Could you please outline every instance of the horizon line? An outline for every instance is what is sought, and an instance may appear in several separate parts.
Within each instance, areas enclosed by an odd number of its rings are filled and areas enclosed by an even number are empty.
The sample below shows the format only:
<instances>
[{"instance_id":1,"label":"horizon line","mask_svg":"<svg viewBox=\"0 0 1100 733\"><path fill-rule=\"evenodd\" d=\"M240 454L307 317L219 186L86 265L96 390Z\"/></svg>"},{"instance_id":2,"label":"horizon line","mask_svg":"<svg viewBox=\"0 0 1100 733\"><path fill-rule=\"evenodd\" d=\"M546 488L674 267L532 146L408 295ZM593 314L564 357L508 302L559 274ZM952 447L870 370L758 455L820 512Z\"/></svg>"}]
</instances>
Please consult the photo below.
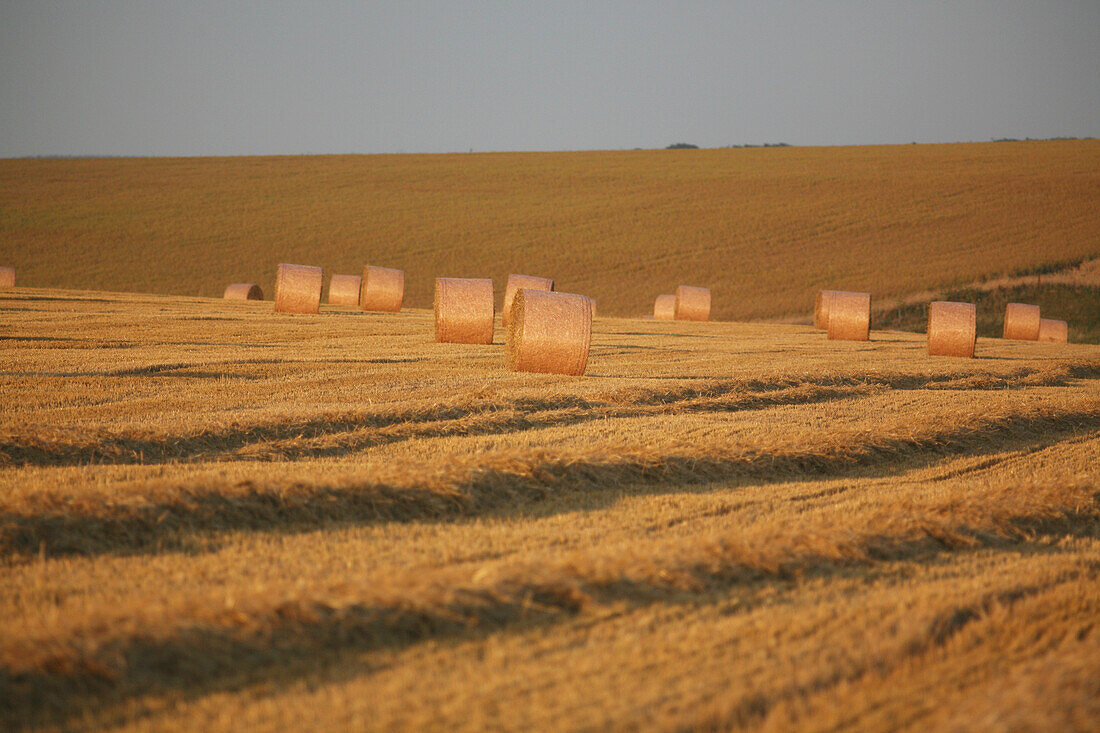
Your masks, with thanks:
<instances>
[{"instance_id":1,"label":"horizon line","mask_svg":"<svg viewBox=\"0 0 1100 733\"><path fill-rule=\"evenodd\" d=\"M675 143L662 147L598 148L582 149L566 148L551 150L525 150L519 149L448 151L341 152L249 153L168 153L162 154L140 153L52 153L0 155L0 160L99 159L197 158L278 157L325 157L421 155L546 154L602 152L637 152L711 150L797 148L874 147L925 145L980 144L1015 142L1095 141L1097 136L1054 136L1050 137L995 137L988 140L966 140L884 143L846 143L809 145L781 142L747 143L716 146L698 146L687 143ZM674 147L687 145L691 147Z\"/></svg>"}]
</instances>

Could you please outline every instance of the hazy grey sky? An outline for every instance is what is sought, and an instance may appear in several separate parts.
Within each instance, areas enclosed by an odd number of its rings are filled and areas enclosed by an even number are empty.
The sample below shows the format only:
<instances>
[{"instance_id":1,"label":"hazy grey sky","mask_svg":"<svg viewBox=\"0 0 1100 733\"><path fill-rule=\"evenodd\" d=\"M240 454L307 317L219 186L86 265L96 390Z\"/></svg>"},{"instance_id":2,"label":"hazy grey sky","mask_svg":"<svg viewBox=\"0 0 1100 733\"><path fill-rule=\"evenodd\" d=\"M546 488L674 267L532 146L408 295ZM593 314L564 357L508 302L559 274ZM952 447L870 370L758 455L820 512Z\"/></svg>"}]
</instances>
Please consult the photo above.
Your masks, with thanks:
<instances>
[{"instance_id":1,"label":"hazy grey sky","mask_svg":"<svg viewBox=\"0 0 1100 733\"><path fill-rule=\"evenodd\" d=\"M215 155L232 154L597 149L660 147L680 141L711 147L745 143L842 144L987 140L993 137L1100 136L1100 0L844 2L441 2L247 2L86 0L74 2L0 0L0 155L87 154Z\"/></svg>"}]
</instances>

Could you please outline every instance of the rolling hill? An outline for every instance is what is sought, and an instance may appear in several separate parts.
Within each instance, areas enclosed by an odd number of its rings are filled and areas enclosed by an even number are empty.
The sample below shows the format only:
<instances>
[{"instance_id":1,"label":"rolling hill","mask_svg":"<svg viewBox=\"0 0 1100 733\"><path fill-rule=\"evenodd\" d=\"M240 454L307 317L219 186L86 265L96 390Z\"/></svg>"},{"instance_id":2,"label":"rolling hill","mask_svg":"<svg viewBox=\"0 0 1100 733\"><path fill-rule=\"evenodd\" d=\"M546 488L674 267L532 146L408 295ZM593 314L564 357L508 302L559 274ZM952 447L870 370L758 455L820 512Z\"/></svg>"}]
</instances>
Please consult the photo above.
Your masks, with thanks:
<instances>
[{"instance_id":1,"label":"rolling hill","mask_svg":"<svg viewBox=\"0 0 1100 733\"><path fill-rule=\"evenodd\" d=\"M1100 255L1100 140L935 145L439 155L149 159L0 160L0 263L17 267L21 285L218 297L228 282L257 281L270 297L277 262L321 265L327 272L358 273L367 262L407 270L407 305L428 307L436 276L493 277L500 291L508 272L553 276L560 290L591 295L607 316L648 313L654 297L682 283L712 287L717 320L804 318L818 288L867 290L881 298L958 286L988 277L1072 263Z\"/></svg>"}]
</instances>

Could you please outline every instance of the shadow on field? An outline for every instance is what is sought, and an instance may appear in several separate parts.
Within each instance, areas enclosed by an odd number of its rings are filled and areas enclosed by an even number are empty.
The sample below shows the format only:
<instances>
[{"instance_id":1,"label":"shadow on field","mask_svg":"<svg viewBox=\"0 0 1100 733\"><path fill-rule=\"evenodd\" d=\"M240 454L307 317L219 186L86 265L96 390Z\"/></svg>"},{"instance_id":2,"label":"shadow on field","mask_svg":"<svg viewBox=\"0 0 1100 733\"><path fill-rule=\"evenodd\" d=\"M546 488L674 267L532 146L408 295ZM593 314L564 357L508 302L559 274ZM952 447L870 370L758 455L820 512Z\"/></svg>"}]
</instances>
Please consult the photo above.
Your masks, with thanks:
<instances>
[{"instance_id":1,"label":"shadow on field","mask_svg":"<svg viewBox=\"0 0 1100 733\"><path fill-rule=\"evenodd\" d=\"M91 372L0 372L0 376L7 377L29 378L36 377L62 378L83 377L101 377L105 376L120 377L153 375L166 378L219 379L259 380L266 378L262 376L238 374L227 372L180 370L173 370L169 373L160 373L161 369L143 369L127 370L113 373Z\"/></svg>"},{"instance_id":2,"label":"shadow on field","mask_svg":"<svg viewBox=\"0 0 1100 733\"><path fill-rule=\"evenodd\" d=\"M174 628L160 634L138 633L109 637L93 650L61 648L50 654L36 651L33 663L0 669L0 713L13 730L70 722L90 713L101 727L133 718L133 701L144 696L169 696L176 701L191 700L213 693L261 684L265 695L274 695L307 677L330 684L371 673L378 664L356 656L375 651L405 648L430 639L471 640L569 621L594 604L634 607L737 599L737 613L748 613L799 586L801 578L858 580L862 585L895 575L894 561L932 563L998 546L1025 554L1052 555L1069 552L1064 546L1046 541L1040 536L1097 537L1097 494L1074 509L1037 508L1009 510L1000 529L990 530L982 519L935 520L935 514L913 518L916 531L871 530L846 540L845 550L838 553L826 547L809 548L778 563L729 560L681 568L681 580L637 579L621 576L595 580L567 574L506 578L486 586L458 586L440 595L338 604L314 599L288 600L266 608L226 611L226 618ZM972 623L1002 623L988 612L1065 585L1095 582L1095 568L1045 581L982 594L969 606L950 605L919 629L895 664L944 646Z\"/></svg>"},{"instance_id":3,"label":"shadow on field","mask_svg":"<svg viewBox=\"0 0 1100 733\"><path fill-rule=\"evenodd\" d=\"M174 341L166 342L153 342L145 345L170 346L222 346L243 349L266 348L284 348L287 346L282 343L265 343L243 342L191 341ZM280 360L253 360L251 359L238 361L233 363L278 363Z\"/></svg>"},{"instance_id":4,"label":"shadow on field","mask_svg":"<svg viewBox=\"0 0 1100 733\"><path fill-rule=\"evenodd\" d=\"M78 296L68 297L46 296L18 295L1 295L0 301L31 301L97 303L112 303L119 302L114 300L101 298Z\"/></svg>"},{"instance_id":5,"label":"shadow on field","mask_svg":"<svg viewBox=\"0 0 1100 733\"><path fill-rule=\"evenodd\" d=\"M668 351L667 347L631 344L605 343L606 344L593 345L590 350L590 355L607 356L634 351Z\"/></svg>"},{"instance_id":6,"label":"shadow on field","mask_svg":"<svg viewBox=\"0 0 1100 733\"><path fill-rule=\"evenodd\" d=\"M38 336L2 335L0 335L0 341L21 341L44 342L82 342L87 340L70 337Z\"/></svg>"},{"instance_id":7,"label":"shadow on field","mask_svg":"<svg viewBox=\"0 0 1100 733\"><path fill-rule=\"evenodd\" d=\"M311 365L322 366L336 363L359 364L392 364L421 362L424 358L381 358L359 359L336 358L332 359L319 358L311 360L283 359L250 359L221 362L156 364L105 371L79 371L63 372L17 371L0 372L0 376L24 378L41 377L60 378L83 377L105 377L112 378L135 377L195 378L200 379L235 379L254 380L269 379L270 375L241 374L228 371L208 371L200 367L266 365ZM197 345L219 345L200 342L180 342L172 345L190 344ZM130 345L112 345L111 348L130 348ZM0 444L0 455L4 454L3 444ZM222 344L230 347L238 344Z\"/></svg>"},{"instance_id":8,"label":"shadow on field","mask_svg":"<svg viewBox=\"0 0 1100 733\"><path fill-rule=\"evenodd\" d=\"M732 338L727 335L719 334L711 335L707 334L657 331L641 332L619 331L609 331L604 336L637 336L648 337L659 336L664 339L678 338L692 340L721 340L728 341ZM682 326L685 322L677 322Z\"/></svg>"}]
</instances>

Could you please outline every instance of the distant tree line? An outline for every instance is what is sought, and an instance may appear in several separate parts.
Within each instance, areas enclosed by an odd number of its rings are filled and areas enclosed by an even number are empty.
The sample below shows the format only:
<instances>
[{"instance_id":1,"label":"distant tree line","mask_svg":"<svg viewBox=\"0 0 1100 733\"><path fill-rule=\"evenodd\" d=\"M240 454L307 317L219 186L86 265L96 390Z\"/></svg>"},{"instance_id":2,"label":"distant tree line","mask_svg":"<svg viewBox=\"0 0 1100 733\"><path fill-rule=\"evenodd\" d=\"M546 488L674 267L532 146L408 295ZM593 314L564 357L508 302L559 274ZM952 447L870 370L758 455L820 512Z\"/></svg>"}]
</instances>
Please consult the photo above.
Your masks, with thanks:
<instances>
[{"instance_id":1,"label":"distant tree line","mask_svg":"<svg viewBox=\"0 0 1100 733\"><path fill-rule=\"evenodd\" d=\"M727 148L745 148L768 147L792 147L789 143L781 142L776 143L748 144L723 146ZM666 147L666 149L697 149L700 147L691 143L678 142Z\"/></svg>"},{"instance_id":2,"label":"distant tree line","mask_svg":"<svg viewBox=\"0 0 1100 733\"><path fill-rule=\"evenodd\" d=\"M1079 140L1092 140L1096 138L1092 137L1058 136L1054 137L1044 138L1032 138L1028 137L1023 139L1015 138L991 138L991 142L1009 142L1032 141L1056 141Z\"/></svg>"}]
</instances>

